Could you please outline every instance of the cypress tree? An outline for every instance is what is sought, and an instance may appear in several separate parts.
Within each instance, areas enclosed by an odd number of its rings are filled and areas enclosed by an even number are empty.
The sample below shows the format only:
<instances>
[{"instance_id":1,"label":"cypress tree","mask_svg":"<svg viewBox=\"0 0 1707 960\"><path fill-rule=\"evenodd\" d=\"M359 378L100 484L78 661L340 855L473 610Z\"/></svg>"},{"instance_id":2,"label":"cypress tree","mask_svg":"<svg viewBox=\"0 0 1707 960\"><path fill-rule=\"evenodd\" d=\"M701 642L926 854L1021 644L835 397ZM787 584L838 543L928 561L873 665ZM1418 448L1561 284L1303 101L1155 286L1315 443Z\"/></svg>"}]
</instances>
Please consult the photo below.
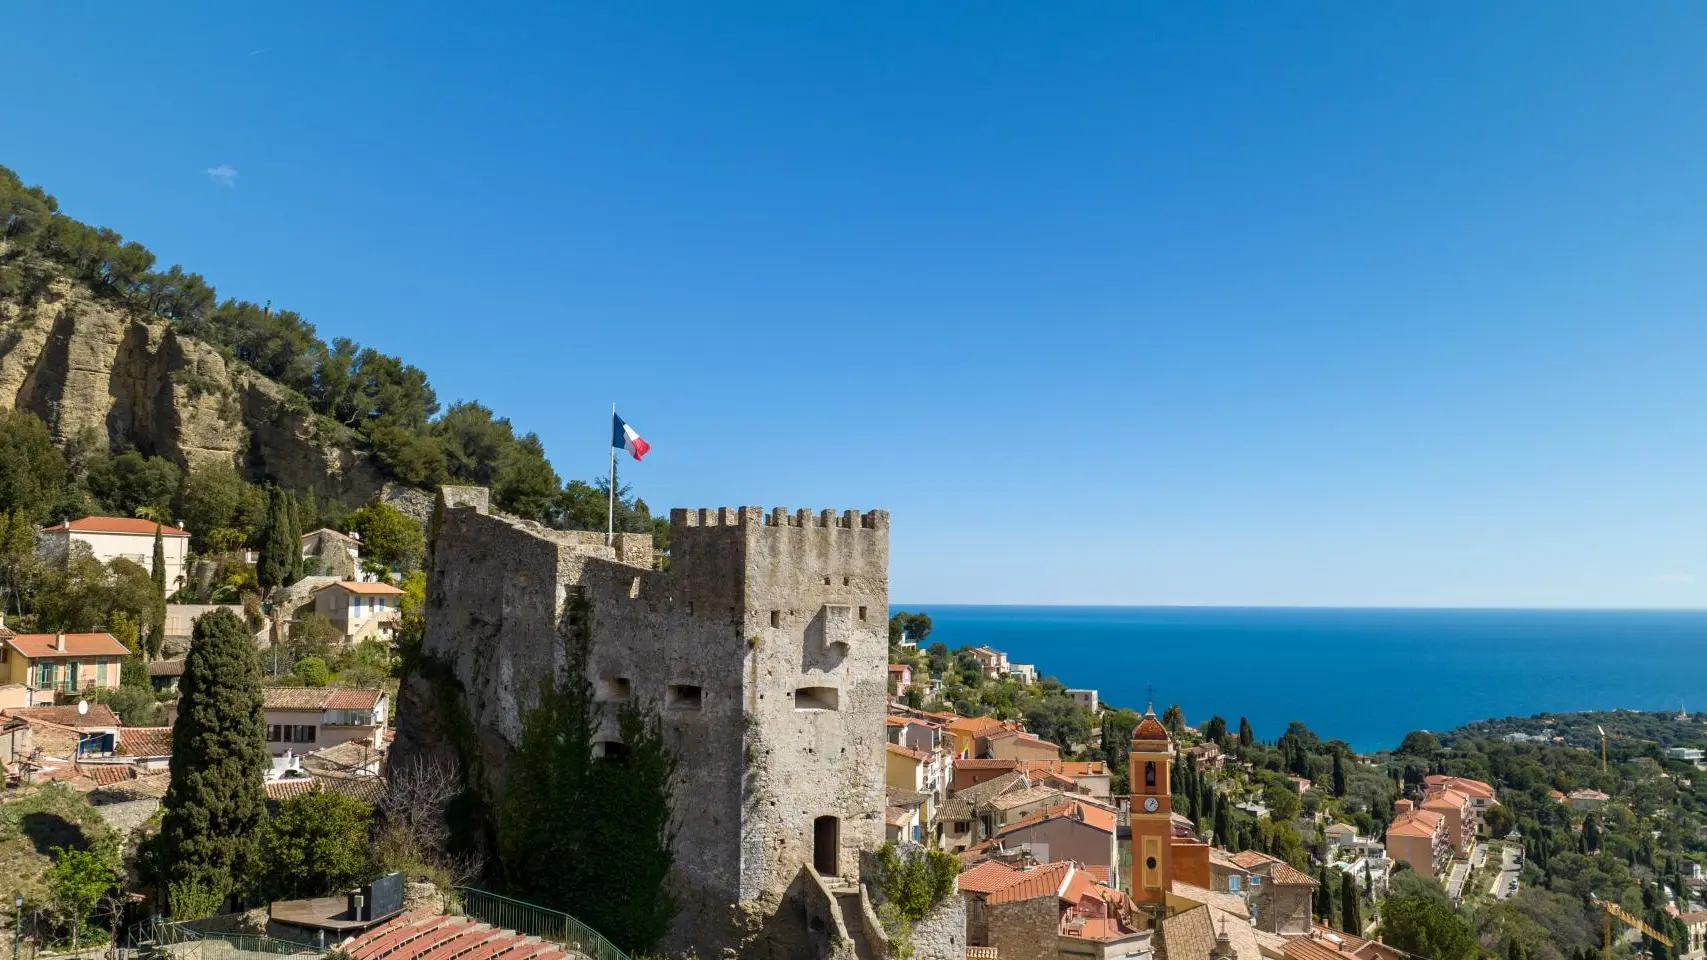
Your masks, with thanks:
<instances>
[{"instance_id":1,"label":"cypress tree","mask_svg":"<svg viewBox=\"0 0 1707 960\"><path fill-rule=\"evenodd\" d=\"M258 864L258 835L266 817L262 780L269 761L264 739L264 718L259 665L247 627L235 613L219 608L197 619L180 686L178 717L173 730L170 784L162 802L163 818L157 842L158 860L167 891L194 885L221 898L237 890L254 877Z\"/></svg>"},{"instance_id":2,"label":"cypress tree","mask_svg":"<svg viewBox=\"0 0 1707 960\"><path fill-rule=\"evenodd\" d=\"M1240 717L1239 736L1239 743L1242 748L1249 748L1254 742L1254 734L1247 717Z\"/></svg>"},{"instance_id":3,"label":"cypress tree","mask_svg":"<svg viewBox=\"0 0 1707 960\"><path fill-rule=\"evenodd\" d=\"M1214 839L1217 844L1228 847L1233 845L1229 827L1227 803L1223 802L1217 805L1214 818Z\"/></svg>"},{"instance_id":4,"label":"cypress tree","mask_svg":"<svg viewBox=\"0 0 1707 960\"><path fill-rule=\"evenodd\" d=\"M270 487L268 493L268 508L265 526L263 530L259 561L257 567L257 578L261 586L268 590L286 583L289 572L289 558L282 548L288 522L285 510L283 495L276 487Z\"/></svg>"},{"instance_id":5,"label":"cypress tree","mask_svg":"<svg viewBox=\"0 0 1707 960\"><path fill-rule=\"evenodd\" d=\"M287 493L285 497L287 528L286 544L287 554L287 578L285 582L287 586L302 579L304 570L301 546L302 527L299 506L295 495Z\"/></svg>"},{"instance_id":6,"label":"cypress tree","mask_svg":"<svg viewBox=\"0 0 1707 960\"><path fill-rule=\"evenodd\" d=\"M1341 875L1340 894L1340 921L1342 930L1355 936L1362 936L1362 923L1358 891L1350 872L1346 871ZM1364 868L1368 870L1367 860Z\"/></svg>"},{"instance_id":7,"label":"cypress tree","mask_svg":"<svg viewBox=\"0 0 1707 960\"><path fill-rule=\"evenodd\" d=\"M1333 792L1335 797L1344 797L1346 792L1346 778L1341 755L1336 752L1333 756L1332 778L1333 784Z\"/></svg>"},{"instance_id":8,"label":"cypress tree","mask_svg":"<svg viewBox=\"0 0 1707 960\"><path fill-rule=\"evenodd\" d=\"M1585 820L1582 835L1583 845L1586 852L1591 853L1597 852L1600 848L1600 831L1595 817L1591 814Z\"/></svg>"},{"instance_id":9,"label":"cypress tree","mask_svg":"<svg viewBox=\"0 0 1707 960\"><path fill-rule=\"evenodd\" d=\"M1329 881L1327 865L1323 864L1319 869L1318 884L1315 894L1315 912L1319 921L1323 923L1329 923L1332 917L1332 886Z\"/></svg>"},{"instance_id":10,"label":"cypress tree","mask_svg":"<svg viewBox=\"0 0 1707 960\"><path fill-rule=\"evenodd\" d=\"M163 627L164 613L163 609L150 611L147 615L146 633L143 645L147 658L158 658L162 653L164 638ZM151 578L156 590L163 599L166 595L166 563L162 527L157 522L153 547Z\"/></svg>"}]
</instances>

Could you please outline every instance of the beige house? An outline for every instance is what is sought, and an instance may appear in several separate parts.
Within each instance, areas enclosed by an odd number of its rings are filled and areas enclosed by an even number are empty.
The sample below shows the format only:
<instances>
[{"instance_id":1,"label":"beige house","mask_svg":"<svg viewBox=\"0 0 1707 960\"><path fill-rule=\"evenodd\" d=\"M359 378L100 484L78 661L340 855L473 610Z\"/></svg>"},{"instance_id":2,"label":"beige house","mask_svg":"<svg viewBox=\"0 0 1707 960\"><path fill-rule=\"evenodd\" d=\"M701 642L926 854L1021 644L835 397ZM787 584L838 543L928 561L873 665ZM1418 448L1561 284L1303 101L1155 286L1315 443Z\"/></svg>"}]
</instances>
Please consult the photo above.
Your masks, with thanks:
<instances>
[{"instance_id":1,"label":"beige house","mask_svg":"<svg viewBox=\"0 0 1707 960\"><path fill-rule=\"evenodd\" d=\"M1424 876L1435 876L1452 852L1446 817L1438 811L1415 809L1411 801L1401 799L1395 805L1396 817L1388 827L1385 838L1387 853L1392 860L1406 863L1414 871Z\"/></svg>"},{"instance_id":2,"label":"beige house","mask_svg":"<svg viewBox=\"0 0 1707 960\"><path fill-rule=\"evenodd\" d=\"M1444 817L1448 841L1455 853L1460 856L1467 855L1470 844L1475 835L1479 818L1471 806L1467 796L1453 789L1443 789L1426 797L1420 806L1424 810L1437 812Z\"/></svg>"},{"instance_id":3,"label":"beige house","mask_svg":"<svg viewBox=\"0 0 1707 960\"><path fill-rule=\"evenodd\" d=\"M1024 849L1039 862L1070 861L1086 867L1101 867L1111 886L1119 887L1115 811L1088 803L1069 801L1011 824L997 832L1003 851Z\"/></svg>"},{"instance_id":4,"label":"beige house","mask_svg":"<svg viewBox=\"0 0 1707 960\"><path fill-rule=\"evenodd\" d=\"M1610 799L1610 795L1595 789L1587 788L1573 791L1567 795L1568 805L1575 810L1589 812L1596 811L1602 808Z\"/></svg>"},{"instance_id":5,"label":"beige house","mask_svg":"<svg viewBox=\"0 0 1707 960\"><path fill-rule=\"evenodd\" d=\"M1679 918L1686 929L1687 937L1685 941L1677 945L1677 955L1684 960L1703 960L1707 955L1707 912L1691 912L1682 914Z\"/></svg>"},{"instance_id":6,"label":"beige house","mask_svg":"<svg viewBox=\"0 0 1707 960\"><path fill-rule=\"evenodd\" d=\"M38 538L38 550L45 557L66 558L76 543L88 547L94 559L103 563L122 558L136 563L153 573L153 541L157 531L161 534L165 559L165 589L168 596L184 583L185 563L190 535L181 528L138 518L112 517L85 517L44 528Z\"/></svg>"},{"instance_id":7,"label":"beige house","mask_svg":"<svg viewBox=\"0 0 1707 960\"><path fill-rule=\"evenodd\" d=\"M383 750L388 699L384 691L334 688L284 688L271 687L263 689L267 745L270 753L278 757L287 752L301 754L359 740L376 751Z\"/></svg>"},{"instance_id":8,"label":"beige house","mask_svg":"<svg viewBox=\"0 0 1707 960\"><path fill-rule=\"evenodd\" d=\"M327 584L315 593L314 611L323 615L351 642L372 638L389 640L399 619L402 590L389 584L346 580Z\"/></svg>"}]
</instances>

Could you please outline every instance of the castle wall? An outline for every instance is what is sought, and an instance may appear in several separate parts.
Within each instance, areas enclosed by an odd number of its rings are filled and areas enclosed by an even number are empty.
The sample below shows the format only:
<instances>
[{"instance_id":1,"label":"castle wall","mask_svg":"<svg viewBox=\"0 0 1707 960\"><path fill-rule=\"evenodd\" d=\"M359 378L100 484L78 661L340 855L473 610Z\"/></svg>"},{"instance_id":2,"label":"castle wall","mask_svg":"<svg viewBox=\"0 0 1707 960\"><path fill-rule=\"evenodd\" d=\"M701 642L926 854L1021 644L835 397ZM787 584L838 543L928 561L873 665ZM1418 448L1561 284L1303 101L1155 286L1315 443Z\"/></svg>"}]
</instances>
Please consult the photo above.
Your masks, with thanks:
<instances>
[{"instance_id":1,"label":"castle wall","mask_svg":"<svg viewBox=\"0 0 1707 960\"><path fill-rule=\"evenodd\" d=\"M803 869L813 863L819 842L834 836L836 874L858 876L858 850L875 848L883 839L888 530L886 513L786 513L750 508L673 512L671 569L652 571L650 537L634 534L607 548L603 534L552 531L530 523L486 515L484 491L447 487L436 519L424 649L453 666L479 739L489 796L501 796L508 753L519 739L522 713L536 702L540 679L565 668L571 618L584 616L590 642L587 678L607 708L597 738L617 741L616 708L630 698L657 705L667 739L678 753L675 890L682 908L669 947L739 947L749 956L808 956L820 949L808 925ZM835 817L833 833L819 822ZM400 729L399 747L412 738Z\"/></svg>"}]
</instances>

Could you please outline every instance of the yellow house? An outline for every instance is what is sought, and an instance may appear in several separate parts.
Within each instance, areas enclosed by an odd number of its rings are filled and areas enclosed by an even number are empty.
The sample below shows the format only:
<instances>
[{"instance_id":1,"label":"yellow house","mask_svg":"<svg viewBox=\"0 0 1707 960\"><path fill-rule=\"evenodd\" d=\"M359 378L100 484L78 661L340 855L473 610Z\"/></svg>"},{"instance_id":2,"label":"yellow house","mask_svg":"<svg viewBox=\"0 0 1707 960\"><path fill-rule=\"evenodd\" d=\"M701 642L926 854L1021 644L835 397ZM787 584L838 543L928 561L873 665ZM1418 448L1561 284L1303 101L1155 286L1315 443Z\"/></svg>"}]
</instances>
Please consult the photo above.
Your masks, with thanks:
<instances>
[{"instance_id":1,"label":"yellow house","mask_svg":"<svg viewBox=\"0 0 1707 960\"><path fill-rule=\"evenodd\" d=\"M56 634L12 634L0 627L0 684L21 684L29 691L31 702L39 704L75 699L84 691L98 688L113 689L120 685L121 663L130 652L109 633Z\"/></svg>"},{"instance_id":2,"label":"yellow house","mask_svg":"<svg viewBox=\"0 0 1707 960\"><path fill-rule=\"evenodd\" d=\"M976 758L976 742L980 737L1003 728L1001 722L988 716L958 717L946 725L952 742L952 750L955 757L969 759Z\"/></svg>"}]
</instances>

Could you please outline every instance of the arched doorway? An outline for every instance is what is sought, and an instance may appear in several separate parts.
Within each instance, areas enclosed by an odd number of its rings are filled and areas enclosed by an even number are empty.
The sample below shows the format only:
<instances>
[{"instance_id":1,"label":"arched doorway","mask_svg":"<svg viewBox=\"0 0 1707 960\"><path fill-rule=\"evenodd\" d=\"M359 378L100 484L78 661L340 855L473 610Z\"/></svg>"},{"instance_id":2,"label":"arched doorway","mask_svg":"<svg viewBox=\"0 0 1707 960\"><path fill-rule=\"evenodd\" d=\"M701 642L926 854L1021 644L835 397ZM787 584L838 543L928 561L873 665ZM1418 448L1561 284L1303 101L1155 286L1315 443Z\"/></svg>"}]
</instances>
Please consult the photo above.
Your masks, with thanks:
<instances>
[{"instance_id":1,"label":"arched doorway","mask_svg":"<svg viewBox=\"0 0 1707 960\"><path fill-rule=\"evenodd\" d=\"M839 872L839 818L827 815L815 818L813 833L813 862L814 868L820 876L836 876Z\"/></svg>"}]
</instances>

